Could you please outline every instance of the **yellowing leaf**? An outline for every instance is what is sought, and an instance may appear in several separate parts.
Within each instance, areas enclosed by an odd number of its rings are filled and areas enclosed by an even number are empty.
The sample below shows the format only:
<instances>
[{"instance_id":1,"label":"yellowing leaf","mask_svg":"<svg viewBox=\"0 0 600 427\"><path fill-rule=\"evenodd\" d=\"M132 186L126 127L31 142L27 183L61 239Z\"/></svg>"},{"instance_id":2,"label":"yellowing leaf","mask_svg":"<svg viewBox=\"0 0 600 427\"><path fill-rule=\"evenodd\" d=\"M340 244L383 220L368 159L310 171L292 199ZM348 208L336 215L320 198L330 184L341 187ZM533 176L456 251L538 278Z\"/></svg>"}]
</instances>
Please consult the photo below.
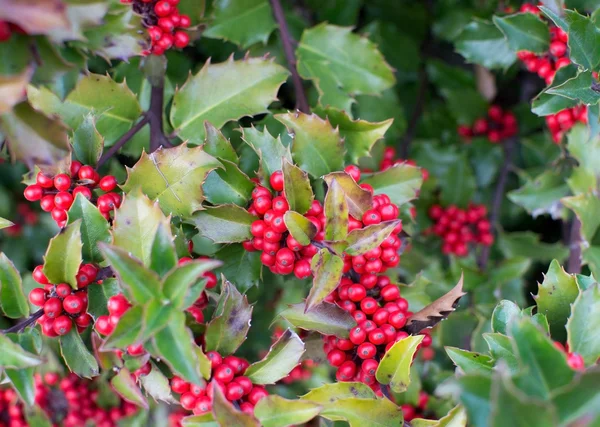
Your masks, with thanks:
<instances>
[{"instance_id":1,"label":"yellowing leaf","mask_svg":"<svg viewBox=\"0 0 600 427\"><path fill-rule=\"evenodd\" d=\"M34 68L32 67L27 67L19 74L7 76L5 75L0 75L0 114L3 114L11 110L12 108L26 97L26 88L33 74Z\"/></svg>"}]
</instances>

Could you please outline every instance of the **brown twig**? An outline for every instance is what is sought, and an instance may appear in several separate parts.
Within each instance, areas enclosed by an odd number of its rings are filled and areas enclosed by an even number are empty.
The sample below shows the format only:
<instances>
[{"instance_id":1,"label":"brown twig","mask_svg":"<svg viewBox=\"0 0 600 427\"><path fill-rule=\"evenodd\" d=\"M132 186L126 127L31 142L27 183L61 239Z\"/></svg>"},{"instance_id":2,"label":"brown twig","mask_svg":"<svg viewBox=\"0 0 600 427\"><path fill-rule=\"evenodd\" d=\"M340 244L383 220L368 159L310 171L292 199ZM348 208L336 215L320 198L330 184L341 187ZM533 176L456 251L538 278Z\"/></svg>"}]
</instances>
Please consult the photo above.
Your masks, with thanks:
<instances>
[{"instance_id":1,"label":"brown twig","mask_svg":"<svg viewBox=\"0 0 600 427\"><path fill-rule=\"evenodd\" d=\"M580 220L576 217L574 217L571 223L569 239L568 238L569 256L567 266L567 272L573 274L577 274L581 272L581 224Z\"/></svg>"},{"instance_id":2,"label":"brown twig","mask_svg":"<svg viewBox=\"0 0 600 427\"><path fill-rule=\"evenodd\" d=\"M302 80L299 75L297 69L297 62L295 57L292 38L290 34L280 0L270 0L274 16L280 31L283 48L288 66L289 69L292 75L292 80L294 88L296 100L296 109L305 113L309 113L310 109L306 95L303 87Z\"/></svg>"},{"instance_id":3,"label":"brown twig","mask_svg":"<svg viewBox=\"0 0 600 427\"><path fill-rule=\"evenodd\" d=\"M150 120L148 115L144 114L139 122L138 122L126 133L112 146L104 153L98 162L97 167L98 169L102 166L121 148L139 132Z\"/></svg>"},{"instance_id":4,"label":"brown twig","mask_svg":"<svg viewBox=\"0 0 600 427\"><path fill-rule=\"evenodd\" d=\"M152 86L151 94L150 107L147 113L150 120L150 152L154 152L161 146L169 147L173 146L167 138L164 133L162 116L164 101L164 77L158 84Z\"/></svg>"},{"instance_id":5,"label":"brown twig","mask_svg":"<svg viewBox=\"0 0 600 427\"><path fill-rule=\"evenodd\" d=\"M7 329L0 331L4 334L9 333L17 333L23 331L27 327L34 323L44 314L44 310L40 309L25 319L13 326Z\"/></svg>"},{"instance_id":6,"label":"brown twig","mask_svg":"<svg viewBox=\"0 0 600 427\"><path fill-rule=\"evenodd\" d=\"M494 192L489 219L492 229L494 232L498 222L508 176L511 170L514 152L518 143L517 138L510 138L503 143L504 159L496 185ZM486 268L489 261L490 253L490 246L486 246L481 249L478 257L477 262L480 269L483 270Z\"/></svg>"}]
</instances>

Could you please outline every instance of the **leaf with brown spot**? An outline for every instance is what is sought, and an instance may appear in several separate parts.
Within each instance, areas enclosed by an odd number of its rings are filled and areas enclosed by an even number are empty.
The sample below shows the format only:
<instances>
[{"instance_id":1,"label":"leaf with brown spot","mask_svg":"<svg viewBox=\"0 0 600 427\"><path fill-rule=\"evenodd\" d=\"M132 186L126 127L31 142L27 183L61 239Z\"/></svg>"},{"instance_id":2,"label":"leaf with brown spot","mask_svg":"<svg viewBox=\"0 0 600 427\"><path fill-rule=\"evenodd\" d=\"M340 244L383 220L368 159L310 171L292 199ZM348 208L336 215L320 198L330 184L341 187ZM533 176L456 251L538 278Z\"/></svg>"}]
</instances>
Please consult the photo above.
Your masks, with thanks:
<instances>
[{"instance_id":1,"label":"leaf with brown spot","mask_svg":"<svg viewBox=\"0 0 600 427\"><path fill-rule=\"evenodd\" d=\"M423 329L432 327L449 316L456 308L461 297L467 293L463 291L463 276L461 273L461 277L457 285L444 295L411 316L408 320L403 330L412 335L419 333Z\"/></svg>"},{"instance_id":2,"label":"leaf with brown spot","mask_svg":"<svg viewBox=\"0 0 600 427\"><path fill-rule=\"evenodd\" d=\"M372 207L372 201L373 195L368 191L361 188L347 172L335 172L324 176L323 178L329 187L331 187L333 181L337 181L345 195L348 207L349 214L357 219L361 219L364 213Z\"/></svg>"},{"instance_id":3,"label":"leaf with brown spot","mask_svg":"<svg viewBox=\"0 0 600 427\"><path fill-rule=\"evenodd\" d=\"M313 258L311 264L311 268L314 277L313 281L313 285L307 298L305 308L305 312L307 312L320 303L337 287L342 277L343 261L341 257L333 254L328 249L321 249Z\"/></svg>"},{"instance_id":4,"label":"leaf with brown spot","mask_svg":"<svg viewBox=\"0 0 600 427\"><path fill-rule=\"evenodd\" d=\"M304 311L305 304L302 303L291 305L278 315L294 326L301 329L318 332L327 335L333 335L343 338L347 338L349 334L350 329L356 326L356 322L351 315L334 304L324 302L315 306L308 312Z\"/></svg>"},{"instance_id":5,"label":"leaf with brown spot","mask_svg":"<svg viewBox=\"0 0 600 427\"><path fill-rule=\"evenodd\" d=\"M346 239L348 233L349 211L348 205L343 189L337 180L334 179L330 181L328 190L324 202L324 208L326 220L325 227L325 239L329 241L342 241Z\"/></svg>"},{"instance_id":6,"label":"leaf with brown spot","mask_svg":"<svg viewBox=\"0 0 600 427\"><path fill-rule=\"evenodd\" d=\"M293 238L299 242L302 246L308 246L317 233L317 229L315 225L304 216L295 211L289 210L284 215L284 222Z\"/></svg>"},{"instance_id":7,"label":"leaf with brown spot","mask_svg":"<svg viewBox=\"0 0 600 427\"><path fill-rule=\"evenodd\" d=\"M392 220L390 221L384 221L378 224L371 225L364 228L352 230L348 235L346 241L348 245L345 250L347 254L354 256L363 254L381 245L382 242L391 235L394 229L402 221L398 220Z\"/></svg>"},{"instance_id":8,"label":"leaf with brown spot","mask_svg":"<svg viewBox=\"0 0 600 427\"><path fill-rule=\"evenodd\" d=\"M282 160L282 169L284 181L284 188L285 196L289 204L290 210L299 212L301 214L305 214L310 208L314 197L309 178L307 173L303 171L284 157Z\"/></svg>"}]
</instances>

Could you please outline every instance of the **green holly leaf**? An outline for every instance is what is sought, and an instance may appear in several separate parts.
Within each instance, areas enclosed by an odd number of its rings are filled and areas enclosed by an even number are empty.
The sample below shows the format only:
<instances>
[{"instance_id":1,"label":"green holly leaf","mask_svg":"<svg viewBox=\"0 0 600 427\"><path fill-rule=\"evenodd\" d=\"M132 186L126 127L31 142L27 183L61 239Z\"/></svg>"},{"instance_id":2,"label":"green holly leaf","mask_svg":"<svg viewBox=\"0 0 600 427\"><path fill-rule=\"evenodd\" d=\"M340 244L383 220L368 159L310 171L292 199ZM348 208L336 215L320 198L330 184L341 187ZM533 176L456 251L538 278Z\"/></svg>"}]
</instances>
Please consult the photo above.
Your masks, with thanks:
<instances>
[{"instance_id":1,"label":"green holly leaf","mask_svg":"<svg viewBox=\"0 0 600 427\"><path fill-rule=\"evenodd\" d=\"M283 310L279 315L295 327L310 331L316 331L324 335L333 335L343 338L347 338L351 329L356 326L356 322L352 316L334 304L323 302L305 312L305 304L303 303L290 305L287 309Z\"/></svg>"},{"instance_id":2,"label":"green holly leaf","mask_svg":"<svg viewBox=\"0 0 600 427\"><path fill-rule=\"evenodd\" d=\"M567 149L569 150L569 154L575 158L579 163L579 167L576 169L583 169L590 172L593 176L600 174L600 144L600 138L589 131L585 125L581 124L577 124L570 130L568 134Z\"/></svg>"},{"instance_id":3,"label":"green holly leaf","mask_svg":"<svg viewBox=\"0 0 600 427\"><path fill-rule=\"evenodd\" d=\"M510 47L515 51L531 51L539 54L544 53L548 50L550 42L550 35L548 27L539 17L531 13L519 13L502 17L498 16L493 16L493 22L505 36Z\"/></svg>"},{"instance_id":4,"label":"green holly leaf","mask_svg":"<svg viewBox=\"0 0 600 427\"><path fill-rule=\"evenodd\" d=\"M264 186L270 188L269 177L274 172L282 169L282 159L292 162L292 157L289 146L283 146L279 135L275 139L269 132L266 126L262 132L253 127L249 128L242 128L242 139L255 151L259 158L261 173L261 181Z\"/></svg>"},{"instance_id":5,"label":"green holly leaf","mask_svg":"<svg viewBox=\"0 0 600 427\"><path fill-rule=\"evenodd\" d=\"M136 339L139 342L145 342L152 338L157 333L165 328L175 316L176 308L171 304L165 304L164 302L157 300L151 300L145 304L143 308L142 327L140 333Z\"/></svg>"},{"instance_id":6,"label":"green holly leaf","mask_svg":"<svg viewBox=\"0 0 600 427\"><path fill-rule=\"evenodd\" d=\"M102 344L101 351L112 350L126 347L136 342L144 327L143 323L144 309L143 305L137 305L128 309L119 320L114 330L113 331Z\"/></svg>"},{"instance_id":7,"label":"green holly leaf","mask_svg":"<svg viewBox=\"0 0 600 427\"><path fill-rule=\"evenodd\" d=\"M0 218L0 230L6 228L10 227L14 225L12 222L4 218Z\"/></svg>"},{"instance_id":8,"label":"green holly leaf","mask_svg":"<svg viewBox=\"0 0 600 427\"><path fill-rule=\"evenodd\" d=\"M328 249L322 249L312 258L311 267L314 277L312 286L306 301L305 312L308 312L323 301L338 285L342 277L343 261L341 257L333 254Z\"/></svg>"},{"instance_id":9,"label":"green holly leaf","mask_svg":"<svg viewBox=\"0 0 600 427\"><path fill-rule=\"evenodd\" d=\"M132 257L130 253L118 247L104 244L103 243L100 247L107 260L109 261L120 283L128 298L133 302L140 304L144 304L150 299L162 299L160 279L157 274L144 266L139 259Z\"/></svg>"},{"instance_id":10,"label":"green holly leaf","mask_svg":"<svg viewBox=\"0 0 600 427\"><path fill-rule=\"evenodd\" d=\"M172 395L169 380L153 362L150 362L152 366L150 373L139 377L141 383L145 392L153 398L156 402L161 401L171 404L177 403L176 402Z\"/></svg>"},{"instance_id":11,"label":"green holly leaf","mask_svg":"<svg viewBox=\"0 0 600 427\"><path fill-rule=\"evenodd\" d=\"M600 201L593 193L586 193L575 196L562 198L561 201L566 207L574 211L582 226L581 231L581 235L583 239L588 242L591 242L600 224L600 219L597 214L600 209Z\"/></svg>"},{"instance_id":12,"label":"green holly leaf","mask_svg":"<svg viewBox=\"0 0 600 427\"><path fill-rule=\"evenodd\" d=\"M327 383L319 387L312 389L306 394L301 397L302 400L311 401L323 404L328 403L332 404L339 400L354 397L366 399L375 399L376 396L372 389L363 383L357 382L335 382L333 383Z\"/></svg>"},{"instance_id":13,"label":"green holly leaf","mask_svg":"<svg viewBox=\"0 0 600 427\"><path fill-rule=\"evenodd\" d=\"M522 317L521 310L516 304L511 301L506 300L502 300L494 309L491 322L493 331L499 333L507 335L507 329L509 322L515 319Z\"/></svg>"},{"instance_id":14,"label":"green holly leaf","mask_svg":"<svg viewBox=\"0 0 600 427\"><path fill-rule=\"evenodd\" d=\"M77 289L76 275L82 262L82 247L83 247L80 229L81 221L76 221L62 229L57 236L51 239L48 248L44 257L44 266L43 271L50 283L56 284L63 283L69 283L73 289Z\"/></svg>"},{"instance_id":15,"label":"green holly leaf","mask_svg":"<svg viewBox=\"0 0 600 427\"><path fill-rule=\"evenodd\" d=\"M503 360L511 373L517 373L520 367L519 361L517 358L513 345L513 340L508 336L498 333L484 333L483 337L488 345L490 353L496 362Z\"/></svg>"},{"instance_id":16,"label":"green holly leaf","mask_svg":"<svg viewBox=\"0 0 600 427\"><path fill-rule=\"evenodd\" d=\"M107 304L108 299L113 296L121 293L121 290L117 280L113 278L104 279L102 284L92 284L87 287L88 293L88 306L87 311L95 318L104 315L108 315Z\"/></svg>"},{"instance_id":17,"label":"green holly leaf","mask_svg":"<svg viewBox=\"0 0 600 427\"><path fill-rule=\"evenodd\" d=\"M305 349L305 345L296 333L288 329L282 335L271 347L267 355L261 361L253 363L247 370L244 375L248 377L254 384L273 384L285 377L299 364Z\"/></svg>"},{"instance_id":18,"label":"green holly leaf","mask_svg":"<svg viewBox=\"0 0 600 427\"><path fill-rule=\"evenodd\" d=\"M204 122L208 121L218 128L222 127L227 121L235 120L243 116L251 116L266 112L269 104L275 99L278 89L287 79L289 72L271 59L257 58L246 58L235 62L232 56L226 62L217 64L206 63L198 73L190 78L174 95L170 118L173 127L178 130L180 138L196 143L202 142L205 136Z\"/></svg>"},{"instance_id":19,"label":"green holly leaf","mask_svg":"<svg viewBox=\"0 0 600 427\"><path fill-rule=\"evenodd\" d=\"M22 284L21 278L17 269L5 253L0 252L0 306L5 316L14 319L29 316L29 306L28 301L24 294Z\"/></svg>"},{"instance_id":20,"label":"green holly leaf","mask_svg":"<svg viewBox=\"0 0 600 427\"><path fill-rule=\"evenodd\" d=\"M131 128L139 118L141 114L141 107L136 96L128 87L125 82L119 83L111 79L109 75L89 74L79 80L74 90L70 92L66 99L62 101L47 88L36 88L30 85L27 90L28 100L34 108L49 116L57 116L69 127L74 130L79 127L90 113L96 116L96 130L104 137L106 146L110 146Z\"/></svg>"},{"instance_id":21,"label":"green holly leaf","mask_svg":"<svg viewBox=\"0 0 600 427\"><path fill-rule=\"evenodd\" d=\"M204 354L200 346L196 346L195 348L197 356L199 361L200 371L204 379L208 381L211 377L212 367L210 359Z\"/></svg>"},{"instance_id":22,"label":"green holly leaf","mask_svg":"<svg viewBox=\"0 0 600 427\"><path fill-rule=\"evenodd\" d=\"M33 406L35 402L35 391L36 389L34 377L35 368L29 367L30 368L12 369L5 369L5 373L17 393L27 406ZM39 354L41 347L41 337L39 332L35 328L30 330L16 334L7 334L7 337L15 343L21 346L24 350L34 354Z\"/></svg>"},{"instance_id":23,"label":"green holly leaf","mask_svg":"<svg viewBox=\"0 0 600 427\"><path fill-rule=\"evenodd\" d=\"M203 33L204 37L221 39L235 43L244 49L255 43L260 42L266 44L270 34L276 27L271 8L267 0L235 0L226 2L216 2L214 6L214 18Z\"/></svg>"},{"instance_id":24,"label":"green holly leaf","mask_svg":"<svg viewBox=\"0 0 600 427\"><path fill-rule=\"evenodd\" d=\"M244 209L234 204L230 204L213 207L206 207L205 210L199 211L193 215L192 220L198 229L200 234L216 243L228 243L241 242L252 239L252 235L250 231L251 225L257 218Z\"/></svg>"},{"instance_id":25,"label":"green holly leaf","mask_svg":"<svg viewBox=\"0 0 600 427\"><path fill-rule=\"evenodd\" d=\"M324 106L330 106L341 110L350 111L355 95L368 94L380 94L385 90L393 86L395 81L392 69L385 61L384 57L374 44L366 38L352 32L352 27L340 27L323 23L312 28L304 30L296 51L298 62L297 66L299 74L306 79L313 80L319 92L319 103Z\"/></svg>"},{"instance_id":26,"label":"green holly leaf","mask_svg":"<svg viewBox=\"0 0 600 427\"><path fill-rule=\"evenodd\" d=\"M169 227L165 223L160 223L155 235L151 250L150 267L152 271L156 272L159 277L163 277L170 271L177 266L178 260L174 242L174 238Z\"/></svg>"},{"instance_id":27,"label":"green holly leaf","mask_svg":"<svg viewBox=\"0 0 600 427\"><path fill-rule=\"evenodd\" d=\"M488 356L478 353L460 349L455 347L446 346L445 350L448 355L455 365L459 367L465 374L476 373L483 374L491 372L494 365L491 358Z\"/></svg>"},{"instance_id":28,"label":"green holly leaf","mask_svg":"<svg viewBox=\"0 0 600 427\"><path fill-rule=\"evenodd\" d=\"M338 128L347 150L346 157L346 161L350 163L358 163L360 158L370 156L372 148L377 141L383 138L386 132L392 124L395 119L390 119L378 122L369 122L365 120L353 120L347 112L333 108L319 109L314 110L316 113L330 122L332 126Z\"/></svg>"},{"instance_id":29,"label":"green holly leaf","mask_svg":"<svg viewBox=\"0 0 600 427\"><path fill-rule=\"evenodd\" d=\"M309 245L311 241L317 234L317 228L313 223L304 216L296 212L289 210L284 215L284 222L288 230L294 239L298 241L301 245L305 246Z\"/></svg>"},{"instance_id":30,"label":"green holly leaf","mask_svg":"<svg viewBox=\"0 0 600 427\"><path fill-rule=\"evenodd\" d=\"M140 260L146 265L150 265L151 261L152 248L155 236L161 223L164 227L170 227L169 222L162 212L158 205L146 197L139 188L125 195L125 197L120 208L116 210L112 232L113 244L124 250Z\"/></svg>"},{"instance_id":31,"label":"green holly leaf","mask_svg":"<svg viewBox=\"0 0 600 427\"><path fill-rule=\"evenodd\" d=\"M241 171L236 164L226 160L220 160L222 167L209 173L202 186L206 200L215 205L232 203L241 206L246 206L251 197L252 191L256 186L245 173Z\"/></svg>"},{"instance_id":32,"label":"green holly leaf","mask_svg":"<svg viewBox=\"0 0 600 427\"><path fill-rule=\"evenodd\" d=\"M291 162L284 159L282 159L282 169L284 180L284 188L285 196L289 204L290 210L298 212L300 214L305 214L310 208L314 199L314 196L307 173L303 171Z\"/></svg>"},{"instance_id":33,"label":"green holly leaf","mask_svg":"<svg viewBox=\"0 0 600 427\"><path fill-rule=\"evenodd\" d=\"M547 316L553 339L561 341L566 337L564 326L571 312L571 305L577 297L579 292L574 276L569 274L559 265L558 261L554 260L551 263L542 283L538 285L538 294L534 297L536 301L539 313L545 314Z\"/></svg>"},{"instance_id":34,"label":"green holly leaf","mask_svg":"<svg viewBox=\"0 0 600 427\"><path fill-rule=\"evenodd\" d=\"M191 332L185 325L185 314L182 312L175 312L171 322L153 337L153 343L161 358L172 370L187 381L197 384L202 384L201 374L199 368L198 358L195 349L195 345L193 336Z\"/></svg>"},{"instance_id":35,"label":"green holly leaf","mask_svg":"<svg viewBox=\"0 0 600 427\"><path fill-rule=\"evenodd\" d=\"M597 422L600 412L597 402L600 397L600 391L597 386L600 379L600 372L596 369L594 370L589 370L576 378L572 383L553 396L552 401L558 415L559 423L554 425L571 425L581 420L595 418Z\"/></svg>"},{"instance_id":36,"label":"green holly leaf","mask_svg":"<svg viewBox=\"0 0 600 427\"><path fill-rule=\"evenodd\" d=\"M346 200L346 195L338 181L334 179L328 182L328 189L324 203L324 211L326 219L325 228L325 239L329 241L344 241L348 235L349 213L348 204Z\"/></svg>"},{"instance_id":37,"label":"green holly leaf","mask_svg":"<svg viewBox=\"0 0 600 427\"><path fill-rule=\"evenodd\" d=\"M393 166L381 172L375 173L362 179L362 183L370 184L373 187L375 195L384 194L388 195L393 203L399 206L411 200L415 199L422 183L422 174L419 168L404 163Z\"/></svg>"},{"instance_id":38,"label":"green holly leaf","mask_svg":"<svg viewBox=\"0 0 600 427\"><path fill-rule=\"evenodd\" d=\"M23 369L33 367L42 364L42 360L35 354L25 349L20 345L16 343L8 336L4 334L0 334L0 344L3 350L0 354L0 367L16 369Z\"/></svg>"},{"instance_id":39,"label":"green holly leaf","mask_svg":"<svg viewBox=\"0 0 600 427\"><path fill-rule=\"evenodd\" d=\"M379 427L399 427L403 426L403 416L402 409L387 398L379 399L367 399L354 397L336 400L334 404L327 404L320 402L323 406L320 416L333 421L337 421L344 420L348 422L350 427L362 427L366 426Z\"/></svg>"},{"instance_id":40,"label":"green holly leaf","mask_svg":"<svg viewBox=\"0 0 600 427\"><path fill-rule=\"evenodd\" d=\"M233 407L232 403L225 398L221 389L217 384L213 384L214 395L213 400L213 415L215 420L219 426L253 427L260 427L260 425L256 419L251 415L245 413Z\"/></svg>"},{"instance_id":41,"label":"green holly leaf","mask_svg":"<svg viewBox=\"0 0 600 427\"><path fill-rule=\"evenodd\" d=\"M490 22L476 19L464 27L462 31L454 41L456 50L469 62L481 65L490 69L506 69L512 65L516 60L515 52L511 49L507 40L504 35L495 25Z\"/></svg>"},{"instance_id":42,"label":"green holly leaf","mask_svg":"<svg viewBox=\"0 0 600 427\"><path fill-rule=\"evenodd\" d=\"M581 354L587 365L593 365L600 357L600 285L596 283L584 291L579 294L572 307L572 313L567 322L567 330L569 349L570 352Z\"/></svg>"},{"instance_id":43,"label":"green holly leaf","mask_svg":"<svg viewBox=\"0 0 600 427\"><path fill-rule=\"evenodd\" d=\"M244 249L242 245L239 244L235 245L228 245L224 247L216 253L215 257L223 261L223 265L215 272L226 277L234 283L241 292L245 292L254 286L258 286L261 277L262 269L262 264L260 260L260 251L249 252Z\"/></svg>"},{"instance_id":44,"label":"green holly leaf","mask_svg":"<svg viewBox=\"0 0 600 427\"><path fill-rule=\"evenodd\" d=\"M294 425L306 423L318 415L322 408L322 406L316 403L304 400L289 400L277 395L271 395L262 399L256 404L254 412L255 416L263 427L286 427L290 425Z\"/></svg>"},{"instance_id":45,"label":"green holly leaf","mask_svg":"<svg viewBox=\"0 0 600 427\"><path fill-rule=\"evenodd\" d=\"M232 146L229 140L225 138L221 131L216 128L209 122L204 122L205 132L205 138L203 147L205 152L220 160L227 160L236 164L239 164L239 158L235 150Z\"/></svg>"},{"instance_id":46,"label":"green holly leaf","mask_svg":"<svg viewBox=\"0 0 600 427\"><path fill-rule=\"evenodd\" d=\"M181 266L174 268L169 274L165 276L162 285L163 293L175 308L182 308L190 288L194 285L201 279L203 274L222 265L222 262L218 260L211 260L199 259L187 263ZM205 284L205 280L198 288L194 289L194 293L200 293L204 290Z\"/></svg>"},{"instance_id":47,"label":"green holly leaf","mask_svg":"<svg viewBox=\"0 0 600 427\"><path fill-rule=\"evenodd\" d=\"M322 177L330 188L334 180L338 183L345 195L349 215L351 215L355 218L361 218L367 210L371 209L373 196L370 192L360 187L348 173L344 172L335 172Z\"/></svg>"},{"instance_id":48,"label":"green holly leaf","mask_svg":"<svg viewBox=\"0 0 600 427\"><path fill-rule=\"evenodd\" d=\"M548 263L555 258L562 262L568 255L568 249L559 243L546 243L540 241L540 235L532 232L514 232L510 233L500 233L497 245L501 250L505 258L526 257Z\"/></svg>"},{"instance_id":49,"label":"green holly leaf","mask_svg":"<svg viewBox=\"0 0 600 427\"><path fill-rule=\"evenodd\" d=\"M492 380L490 376L478 374L464 375L457 379L460 386L459 400L465 408L470 422L477 427L489 426L489 420L492 408L491 395Z\"/></svg>"},{"instance_id":50,"label":"green holly leaf","mask_svg":"<svg viewBox=\"0 0 600 427\"><path fill-rule=\"evenodd\" d=\"M380 362L376 372L376 378L379 383L389 385L392 391L396 393L400 393L406 390L411 381L410 376L410 367L414 355L424 336L422 335L407 337L396 342L385 354Z\"/></svg>"},{"instance_id":51,"label":"green holly leaf","mask_svg":"<svg viewBox=\"0 0 600 427\"><path fill-rule=\"evenodd\" d=\"M596 91L593 88L596 82L592 75L592 71L583 71L574 77L557 86L547 89L546 93L553 95L558 95L573 100L580 101L587 105L594 105L600 102L600 94Z\"/></svg>"},{"instance_id":52,"label":"green holly leaf","mask_svg":"<svg viewBox=\"0 0 600 427\"><path fill-rule=\"evenodd\" d=\"M211 321L207 324L205 334L205 340L206 350L210 351L214 350L224 355L233 354L241 344L245 341L250 325L253 307L249 305L247 297L241 294L230 282L223 280L222 291L217 308Z\"/></svg>"},{"instance_id":53,"label":"green holly leaf","mask_svg":"<svg viewBox=\"0 0 600 427\"><path fill-rule=\"evenodd\" d=\"M99 374L99 369L98 364L92 353L88 349L85 345L81 337L74 327L68 334L59 337L60 348L61 354L69 370L81 377L87 378L91 378Z\"/></svg>"},{"instance_id":54,"label":"green holly leaf","mask_svg":"<svg viewBox=\"0 0 600 427\"><path fill-rule=\"evenodd\" d=\"M563 177L553 170L547 170L540 175L533 179L528 180L521 188L508 192L507 197L514 203L522 207L529 213L534 216L549 213L554 217L560 216L560 199L569 194L569 188Z\"/></svg>"},{"instance_id":55,"label":"green holly leaf","mask_svg":"<svg viewBox=\"0 0 600 427\"><path fill-rule=\"evenodd\" d=\"M128 178L122 189L127 192L138 187L151 199L157 201L166 214L188 217L194 212L202 208L202 202L204 198L202 185L210 171L221 166L220 162L205 152L202 147L189 147L186 143L175 147L166 149L162 148L150 154L143 153L140 159L133 168L128 170Z\"/></svg>"},{"instance_id":56,"label":"green holly leaf","mask_svg":"<svg viewBox=\"0 0 600 427\"><path fill-rule=\"evenodd\" d=\"M573 64L568 65L557 70L554 78L550 86L536 96L532 102L532 112L540 116L545 116L558 113L559 111L576 106L579 102L574 99L567 98L563 96L557 96L549 94L548 91L560 85L573 78L577 75L578 71L577 67Z\"/></svg>"},{"instance_id":57,"label":"green holly leaf","mask_svg":"<svg viewBox=\"0 0 600 427\"><path fill-rule=\"evenodd\" d=\"M89 113L85 115L83 121L74 130L71 142L75 156L81 163L93 166L95 166L102 155L104 144L104 139L100 133L96 130L96 122L94 114Z\"/></svg>"},{"instance_id":58,"label":"green holly leaf","mask_svg":"<svg viewBox=\"0 0 600 427\"><path fill-rule=\"evenodd\" d=\"M182 421L182 427L220 427L220 425L215 421L212 413L208 413L203 415L197 416L191 416L185 417Z\"/></svg>"},{"instance_id":59,"label":"green holly leaf","mask_svg":"<svg viewBox=\"0 0 600 427\"><path fill-rule=\"evenodd\" d=\"M564 19L568 25L568 32L569 38L568 42L569 50L569 58L575 63L579 65L585 70L593 71L598 69L600 65L600 30L591 18L583 16L577 12L568 9L564 11Z\"/></svg>"},{"instance_id":60,"label":"green holly leaf","mask_svg":"<svg viewBox=\"0 0 600 427\"><path fill-rule=\"evenodd\" d=\"M68 212L68 225L79 222L81 235L82 247L82 256L84 261L97 262L101 262L103 258L98 246L98 242L110 243L109 223L101 214L96 206L94 205L81 194L78 194Z\"/></svg>"},{"instance_id":61,"label":"green holly leaf","mask_svg":"<svg viewBox=\"0 0 600 427\"><path fill-rule=\"evenodd\" d=\"M345 152L343 143L338 130L334 129L328 121L322 119L314 114L310 115L297 112L275 115L275 119L285 125L289 133L293 135L292 154L295 161L302 170L308 172L312 177L317 178L331 172L343 169Z\"/></svg>"},{"instance_id":62,"label":"green holly leaf","mask_svg":"<svg viewBox=\"0 0 600 427\"><path fill-rule=\"evenodd\" d=\"M147 410L149 406L146 399L137 385L130 372L127 369L123 368L110 380L110 384L117 394L127 401Z\"/></svg>"},{"instance_id":63,"label":"green holly leaf","mask_svg":"<svg viewBox=\"0 0 600 427\"><path fill-rule=\"evenodd\" d=\"M379 246L386 239L391 235L395 227L399 225L402 222L399 220L393 220L389 221L384 221L378 224L370 225L364 228L352 230L348 235L346 240L347 246L345 250L346 253L353 256L361 255Z\"/></svg>"}]
</instances>

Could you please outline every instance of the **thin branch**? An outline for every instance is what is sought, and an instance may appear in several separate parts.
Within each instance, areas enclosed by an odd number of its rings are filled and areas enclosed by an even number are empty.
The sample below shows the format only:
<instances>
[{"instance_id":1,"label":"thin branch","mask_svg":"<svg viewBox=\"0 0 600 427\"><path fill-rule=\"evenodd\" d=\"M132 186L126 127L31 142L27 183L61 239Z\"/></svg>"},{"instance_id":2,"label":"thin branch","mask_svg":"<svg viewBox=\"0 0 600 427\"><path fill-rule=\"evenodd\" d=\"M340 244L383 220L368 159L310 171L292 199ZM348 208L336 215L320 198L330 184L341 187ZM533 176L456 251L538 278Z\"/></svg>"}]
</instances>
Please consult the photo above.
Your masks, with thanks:
<instances>
[{"instance_id":1,"label":"thin branch","mask_svg":"<svg viewBox=\"0 0 600 427\"><path fill-rule=\"evenodd\" d=\"M310 109L306 95L303 87L302 80L299 75L297 69L297 64L294 52L293 44L293 40L290 34L280 0L270 0L274 15L275 18L280 30L281 39L288 67L292 75L292 79L296 98L296 109L304 113L309 113Z\"/></svg>"},{"instance_id":2,"label":"thin branch","mask_svg":"<svg viewBox=\"0 0 600 427\"><path fill-rule=\"evenodd\" d=\"M173 146L164 134L162 114L163 113L164 97L164 75L158 84L152 86L151 94L150 107L147 113L150 119L150 152L153 152L162 146L169 147Z\"/></svg>"},{"instance_id":3,"label":"thin branch","mask_svg":"<svg viewBox=\"0 0 600 427\"><path fill-rule=\"evenodd\" d=\"M98 169L105 164L111 157L117 153L120 148L121 148L137 134L150 120L148 115L144 114L139 122L135 125L126 133L112 146L105 152L98 162L97 167Z\"/></svg>"},{"instance_id":4,"label":"thin branch","mask_svg":"<svg viewBox=\"0 0 600 427\"><path fill-rule=\"evenodd\" d=\"M40 309L25 319L13 326L7 329L0 331L5 334L8 333L17 333L23 331L27 327L33 324L44 314L44 310Z\"/></svg>"},{"instance_id":5,"label":"thin branch","mask_svg":"<svg viewBox=\"0 0 600 427\"><path fill-rule=\"evenodd\" d=\"M509 174L512 168L512 163L515 150L518 143L517 138L510 138L504 142L503 146L504 152L504 158L494 193L489 219L491 226L491 228L494 232L498 222L506 185ZM483 271L487 266L490 255L490 246L484 246L480 252L477 261L479 268Z\"/></svg>"},{"instance_id":6,"label":"thin branch","mask_svg":"<svg viewBox=\"0 0 600 427\"><path fill-rule=\"evenodd\" d=\"M577 274L581 272L581 224L580 220L575 216L572 221L571 226L569 240L568 244L570 253L567 264L567 272L573 274Z\"/></svg>"}]
</instances>

